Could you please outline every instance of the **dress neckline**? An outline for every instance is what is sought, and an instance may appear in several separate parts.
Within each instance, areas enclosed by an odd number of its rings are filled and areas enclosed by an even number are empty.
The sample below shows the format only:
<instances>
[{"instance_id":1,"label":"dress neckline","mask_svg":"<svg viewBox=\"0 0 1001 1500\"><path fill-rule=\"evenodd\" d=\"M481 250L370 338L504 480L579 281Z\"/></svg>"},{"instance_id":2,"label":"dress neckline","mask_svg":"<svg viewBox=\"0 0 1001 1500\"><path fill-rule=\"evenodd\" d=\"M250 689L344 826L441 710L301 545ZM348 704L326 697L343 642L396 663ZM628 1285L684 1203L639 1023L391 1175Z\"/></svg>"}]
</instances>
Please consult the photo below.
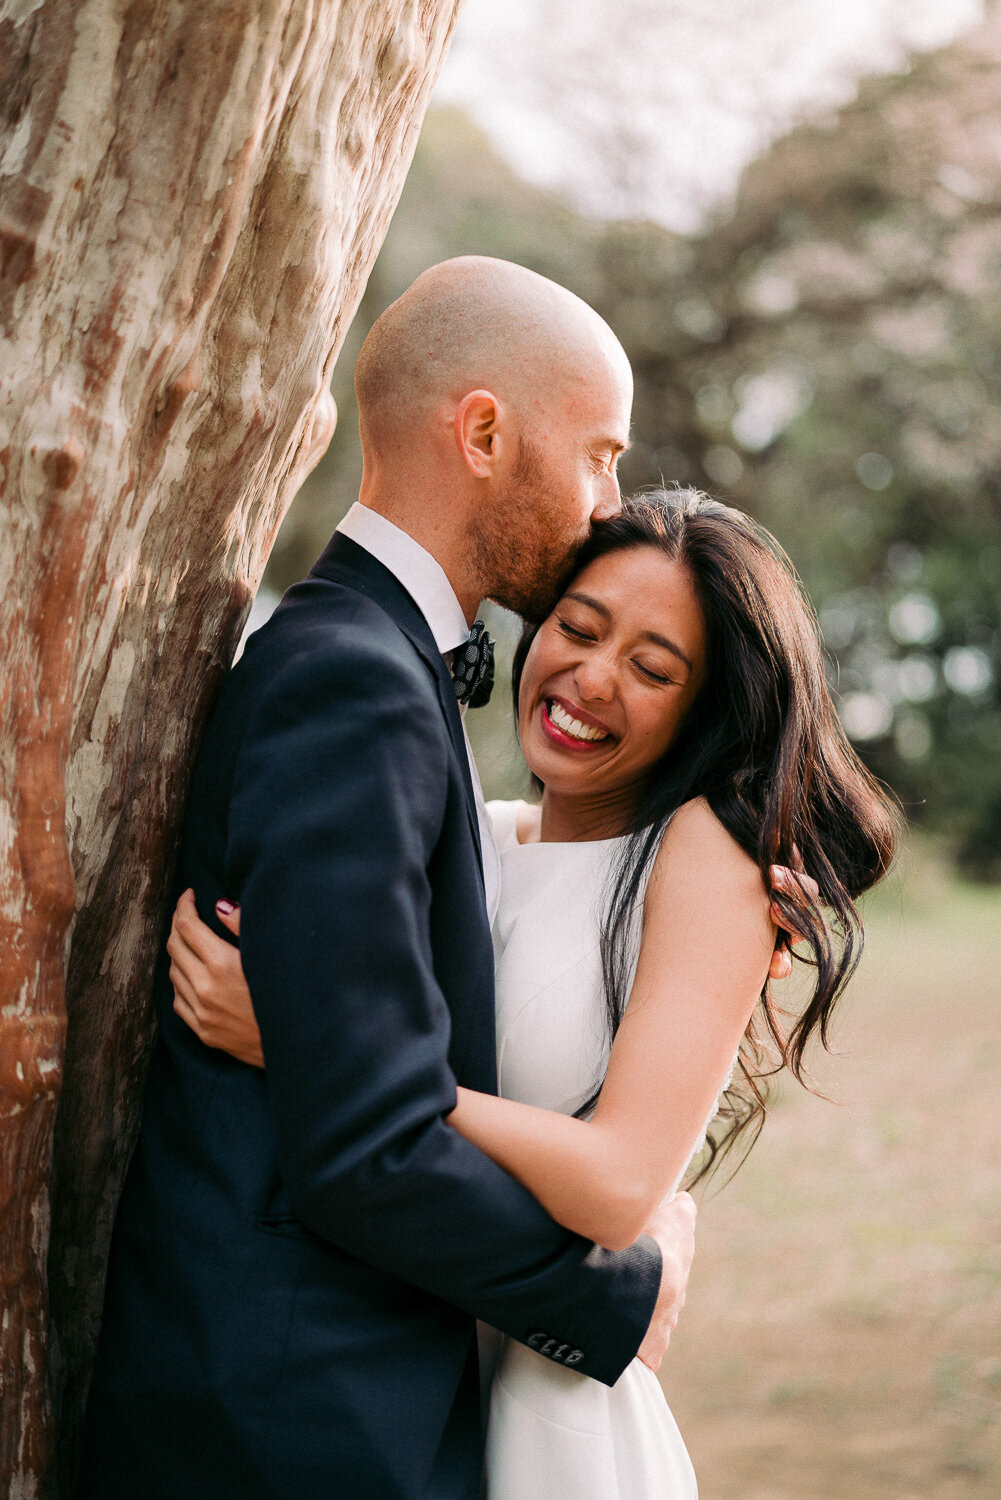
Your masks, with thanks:
<instances>
[{"instance_id":1,"label":"dress neckline","mask_svg":"<svg viewBox=\"0 0 1001 1500\"><path fill-rule=\"evenodd\" d=\"M506 855L514 849L527 849L537 847L548 847L558 849L566 849L591 846L602 848L619 843L628 838L628 834L614 836L602 839L574 840L544 840L538 839L522 842L517 837L518 823L521 809L534 806L521 798L506 804L507 810L514 815L513 822L513 840L504 839L502 853Z\"/></svg>"},{"instance_id":2,"label":"dress neckline","mask_svg":"<svg viewBox=\"0 0 1001 1500\"><path fill-rule=\"evenodd\" d=\"M534 840L524 843L515 840L506 852L516 849L544 848L565 849L597 847L618 843L630 835L619 835L603 839L558 841L552 840Z\"/></svg>"}]
</instances>

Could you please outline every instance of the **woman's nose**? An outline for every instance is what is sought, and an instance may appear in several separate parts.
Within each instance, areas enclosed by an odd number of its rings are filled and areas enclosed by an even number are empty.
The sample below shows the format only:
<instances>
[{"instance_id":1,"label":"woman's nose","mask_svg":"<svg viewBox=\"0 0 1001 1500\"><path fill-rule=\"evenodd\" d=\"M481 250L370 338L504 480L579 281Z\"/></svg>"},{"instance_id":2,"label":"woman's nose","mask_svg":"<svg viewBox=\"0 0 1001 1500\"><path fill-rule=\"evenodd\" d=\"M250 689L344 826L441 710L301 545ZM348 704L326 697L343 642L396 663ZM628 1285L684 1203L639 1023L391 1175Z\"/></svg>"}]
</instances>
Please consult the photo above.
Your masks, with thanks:
<instances>
[{"instance_id":1,"label":"woman's nose","mask_svg":"<svg viewBox=\"0 0 1001 1500\"><path fill-rule=\"evenodd\" d=\"M573 677L576 688L581 700L598 700L605 701L610 698L614 689L614 678L610 666L598 655L589 655L586 659L580 662L574 670Z\"/></svg>"}]
</instances>

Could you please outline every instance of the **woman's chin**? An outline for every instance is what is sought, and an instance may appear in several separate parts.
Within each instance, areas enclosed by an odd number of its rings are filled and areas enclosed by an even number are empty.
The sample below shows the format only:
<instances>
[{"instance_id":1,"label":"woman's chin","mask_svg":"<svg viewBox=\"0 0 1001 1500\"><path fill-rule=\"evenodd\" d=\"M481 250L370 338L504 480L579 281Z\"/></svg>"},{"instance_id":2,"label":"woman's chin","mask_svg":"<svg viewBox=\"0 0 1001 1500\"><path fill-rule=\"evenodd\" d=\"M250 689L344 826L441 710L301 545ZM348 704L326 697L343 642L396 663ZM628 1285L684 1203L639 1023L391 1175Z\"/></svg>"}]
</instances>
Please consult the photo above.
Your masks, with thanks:
<instances>
[{"instance_id":1,"label":"woman's chin","mask_svg":"<svg viewBox=\"0 0 1001 1500\"><path fill-rule=\"evenodd\" d=\"M559 796L590 795L602 790L600 767L589 756L578 756L574 751L563 751L546 743L523 747L523 755L531 775L548 791Z\"/></svg>"}]
</instances>

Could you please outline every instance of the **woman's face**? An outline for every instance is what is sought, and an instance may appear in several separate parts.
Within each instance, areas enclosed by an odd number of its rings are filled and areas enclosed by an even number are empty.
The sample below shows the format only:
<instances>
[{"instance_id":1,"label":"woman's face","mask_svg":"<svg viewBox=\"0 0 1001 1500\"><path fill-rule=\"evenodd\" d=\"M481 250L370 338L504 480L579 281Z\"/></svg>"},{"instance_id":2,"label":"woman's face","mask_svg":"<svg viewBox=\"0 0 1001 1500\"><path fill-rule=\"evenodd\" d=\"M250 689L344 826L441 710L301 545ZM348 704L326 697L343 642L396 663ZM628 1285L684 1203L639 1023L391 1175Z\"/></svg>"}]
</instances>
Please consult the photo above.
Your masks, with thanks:
<instances>
[{"instance_id":1,"label":"woman's face","mask_svg":"<svg viewBox=\"0 0 1001 1500\"><path fill-rule=\"evenodd\" d=\"M705 673L705 631L702 614L688 570L654 546L642 545L598 558L579 573L536 635L525 662L519 696L519 727L523 753L530 768L552 795L617 797L639 790L646 774L668 749L701 688Z\"/></svg>"}]
</instances>

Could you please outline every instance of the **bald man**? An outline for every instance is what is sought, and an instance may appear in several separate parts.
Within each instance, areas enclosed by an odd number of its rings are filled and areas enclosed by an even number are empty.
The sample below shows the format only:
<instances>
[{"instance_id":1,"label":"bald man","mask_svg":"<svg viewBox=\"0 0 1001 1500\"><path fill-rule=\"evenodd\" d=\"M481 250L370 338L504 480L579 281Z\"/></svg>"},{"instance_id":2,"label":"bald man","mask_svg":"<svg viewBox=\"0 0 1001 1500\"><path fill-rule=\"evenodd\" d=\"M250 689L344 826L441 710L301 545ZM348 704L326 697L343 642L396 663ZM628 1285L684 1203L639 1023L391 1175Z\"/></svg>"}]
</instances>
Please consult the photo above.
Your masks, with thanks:
<instances>
[{"instance_id":1,"label":"bald man","mask_svg":"<svg viewBox=\"0 0 1001 1500\"><path fill-rule=\"evenodd\" d=\"M167 954L160 955L155 992L160 1030L140 1135L116 1224L105 1318L89 1413L81 1495L127 1500L476 1500L482 1456L475 1318L609 1385L640 1350L655 1365L681 1302L692 1247L689 1209L621 1253L606 1253L559 1227L521 1186L446 1124L459 1085L496 1092L491 916L498 898L499 868L449 669L485 596L533 618L545 612L574 546L620 507L615 461L627 442L632 386L628 362L612 332L586 304L546 279L505 262L467 257L432 268L374 324L355 371L364 466L360 497L307 579L292 589L226 680L201 750L188 807L178 879L219 934L216 901L233 897L242 907L241 951L263 1044L264 1071L202 1044L174 1013Z\"/></svg>"}]
</instances>

